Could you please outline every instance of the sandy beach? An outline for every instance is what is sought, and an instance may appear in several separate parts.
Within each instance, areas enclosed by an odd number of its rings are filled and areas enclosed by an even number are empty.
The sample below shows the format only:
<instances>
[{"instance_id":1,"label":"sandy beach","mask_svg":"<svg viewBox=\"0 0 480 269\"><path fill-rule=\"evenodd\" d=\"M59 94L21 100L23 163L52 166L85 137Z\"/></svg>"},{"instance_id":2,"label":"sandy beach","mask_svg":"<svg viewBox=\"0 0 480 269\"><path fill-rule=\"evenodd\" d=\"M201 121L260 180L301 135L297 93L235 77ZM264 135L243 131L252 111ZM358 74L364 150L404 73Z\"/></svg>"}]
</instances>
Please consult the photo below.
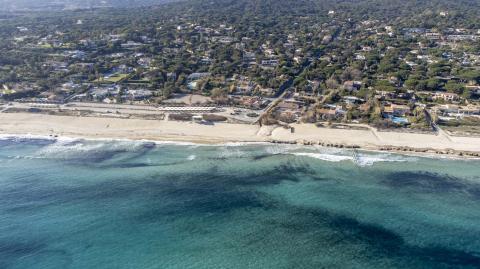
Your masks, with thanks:
<instances>
[{"instance_id":1,"label":"sandy beach","mask_svg":"<svg viewBox=\"0 0 480 269\"><path fill-rule=\"evenodd\" d=\"M356 146L367 149L376 150L383 150L387 149L396 150L403 147L413 150L447 151L480 153L480 138L464 137L451 137L443 134L437 135L390 132L379 132L373 129L360 130L320 128L312 124L292 124L295 129L294 133L282 127L249 125L245 124L217 123L210 125L201 124L190 122L164 121L94 117L57 116L27 113L0 113L0 134L55 136L96 139L120 139L166 141L176 141L202 143L255 142L299 143L312 144L326 144L338 146Z\"/></svg>"}]
</instances>

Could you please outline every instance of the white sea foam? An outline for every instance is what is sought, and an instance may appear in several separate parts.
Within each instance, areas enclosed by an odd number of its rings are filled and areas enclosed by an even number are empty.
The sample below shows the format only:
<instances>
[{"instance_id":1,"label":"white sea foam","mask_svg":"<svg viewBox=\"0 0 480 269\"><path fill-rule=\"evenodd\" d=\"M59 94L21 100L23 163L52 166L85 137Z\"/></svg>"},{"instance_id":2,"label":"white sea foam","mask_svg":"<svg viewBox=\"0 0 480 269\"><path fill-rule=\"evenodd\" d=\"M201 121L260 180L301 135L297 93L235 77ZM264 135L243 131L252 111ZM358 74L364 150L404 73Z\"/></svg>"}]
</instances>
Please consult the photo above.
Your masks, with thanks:
<instances>
[{"instance_id":1,"label":"white sea foam","mask_svg":"<svg viewBox=\"0 0 480 269\"><path fill-rule=\"evenodd\" d=\"M405 157L387 154L359 154L356 159L351 155L344 155L349 152L344 150L342 151L340 150L335 153L331 152L322 152L318 153L312 152L294 152L289 154L297 156L302 156L309 157L325 161L334 162L350 161L355 163L360 166L370 166L378 162L399 162L412 161L416 159L412 157Z\"/></svg>"},{"instance_id":2,"label":"white sea foam","mask_svg":"<svg viewBox=\"0 0 480 269\"><path fill-rule=\"evenodd\" d=\"M127 151L135 151L144 146L144 142L138 141L116 141L115 143L109 142L104 142L96 141L94 142L81 139L62 138L53 143L42 148L36 152L35 156L39 157L52 158L67 158L75 156L82 156L90 154L94 154L95 152L110 151L122 150Z\"/></svg>"},{"instance_id":3,"label":"white sea foam","mask_svg":"<svg viewBox=\"0 0 480 269\"><path fill-rule=\"evenodd\" d=\"M369 166L374 164L378 162L405 162L410 160L407 158L396 157L388 155L379 155L381 156L373 155L360 155L357 161L358 165L363 166Z\"/></svg>"},{"instance_id":4,"label":"white sea foam","mask_svg":"<svg viewBox=\"0 0 480 269\"><path fill-rule=\"evenodd\" d=\"M0 140L7 140L20 141L26 139L36 139L56 141L62 143L77 141L91 141L93 145L102 142L109 142L102 145L95 146L91 146L90 150L94 150L106 146L110 148L118 146L117 144L124 142L124 146L127 144L134 145L133 147L146 143L153 143L156 145L169 145L190 146L191 148L204 147L226 147L228 152L222 152L221 157L244 157L249 155L248 151L236 150L232 151L233 148L240 148L251 145L260 145L265 146L265 152L273 155L282 154L290 154L315 158L327 161L345 161L349 160L353 161L353 157L346 153L349 150L334 148L330 148L316 145L312 146L281 144L274 144L266 142L230 142L210 144L182 141L135 140L129 139L107 138L78 138L63 136L42 135L24 134L20 135L16 134L0 134ZM407 161L415 160L416 154L406 155L394 154L398 157L394 157L390 154L378 156L375 155L369 156L380 151L371 151L371 153L365 154L360 154L357 164L364 166L371 165L376 162ZM82 149L82 145L66 147L59 147L59 145L54 145L49 148L45 149L45 154L48 150L55 154L55 150L63 152L79 150L84 152L89 150L87 147ZM421 157L436 159L456 159L465 160L465 158L451 155L446 156L433 154L422 154ZM320 152L290 152L301 149L302 148L314 149ZM37 158L40 156L29 156L32 158Z\"/></svg>"},{"instance_id":5,"label":"white sea foam","mask_svg":"<svg viewBox=\"0 0 480 269\"><path fill-rule=\"evenodd\" d=\"M189 146L196 147L202 145L197 143L191 142L173 141L165 141L147 140L141 140L144 142L148 142L153 143L156 145L160 145L158 146L165 145L172 145L185 146ZM132 141L131 139L130 141Z\"/></svg>"},{"instance_id":6,"label":"white sea foam","mask_svg":"<svg viewBox=\"0 0 480 269\"><path fill-rule=\"evenodd\" d=\"M194 154L190 155L186 158L191 161L194 160L195 160L196 156L197 155L192 155Z\"/></svg>"},{"instance_id":7,"label":"white sea foam","mask_svg":"<svg viewBox=\"0 0 480 269\"><path fill-rule=\"evenodd\" d=\"M16 155L12 156L7 156L7 158L12 159L42 159L42 157L40 156L24 155L26 156L19 155Z\"/></svg>"},{"instance_id":8,"label":"white sea foam","mask_svg":"<svg viewBox=\"0 0 480 269\"><path fill-rule=\"evenodd\" d=\"M17 140L30 139L35 140L33 139L52 140L56 140L58 139L51 136L41 135L24 134L26 135L7 134L0 134L0 140Z\"/></svg>"},{"instance_id":9,"label":"white sea foam","mask_svg":"<svg viewBox=\"0 0 480 269\"><path fill-rule=\"evenodd\" d=\"M327 161L333 162L337 162L349 160L353 160L353 157L349 156L336 155L332 154L321 153L301 152L297 152L299 153L291 153L292 155L299 156L304 156L322 160Z\"/></svg>"},{"instance_id":10,"label":"white sea foam","mask_svg":"<svg viewBox=\"0 0 480 269\"><path fill-rule=\"evenodd\" d=\"M301 149L305 147L305 146L300 145L296 145L278 144L270 144L266 146L265 147L265 151L268 153L273 155L282 154L288 153L292 151Z\"/></svg>"},{"instance_id":11,"label":"white sea foam","mask_svg":"<svg viewBox=\"0 0 480 269\"><path fill-rule=\"evenodd\" d=\"M243 148L239 147L225 146L227 147L222 147L220 148L219 157L224 158L240 158L249 156L249 152L248 152L241 149Z\"/></svg>"},{"instance_id":12,"label":"white sea foam","mask_svg":"<svg viewBox=\"0 0 480 269\"><path fill-rule=\"evenodd\" d=\"M99 149L103 147L105 143L93 143L88 145L83 142L79 141L60 140L52 144L44 147L39 150L36 154L37 156L50 157L54 157L52 158L58 157L60 158L68 156L72 154L77 154L84 153Z\"/></svg>"},{"instance_id":13,"label":"white sea foam","mask_svg":"<svg viewBox=\"0 0 480 269\"><path fill-rule=\"evenodd\" d=\"M238 147L252 145L268 145L271 143L265 142L227 142L223 143L211 144L211 146L221 146L234 147Z\"/></svg>"}]
</instances>

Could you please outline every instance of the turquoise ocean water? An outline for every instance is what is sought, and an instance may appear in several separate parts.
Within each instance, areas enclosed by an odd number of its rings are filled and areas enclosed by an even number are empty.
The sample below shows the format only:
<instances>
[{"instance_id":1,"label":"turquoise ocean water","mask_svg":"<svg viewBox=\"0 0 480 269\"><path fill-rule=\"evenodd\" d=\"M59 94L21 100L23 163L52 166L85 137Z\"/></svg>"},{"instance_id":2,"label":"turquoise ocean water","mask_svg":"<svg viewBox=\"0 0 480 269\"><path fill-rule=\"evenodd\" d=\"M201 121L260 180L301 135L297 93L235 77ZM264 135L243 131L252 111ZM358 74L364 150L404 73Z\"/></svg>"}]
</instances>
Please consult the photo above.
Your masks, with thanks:
<instances>
[{"instance_id":1,"label":"turquoise ocean water","mask_svg":"<svg viewBox=\"0 0 480 269\"><path fill-rule=\"evenodd\" d=\"M354 161L350 150L265 144L202 146L195 145L155 144L144 142L99 141L5 138L0 141L0 268L116 268L417 268L480 268L480 161L467 161L405 156L385 153L360 153L358 161Z\"/></svg>"}]
</instances>

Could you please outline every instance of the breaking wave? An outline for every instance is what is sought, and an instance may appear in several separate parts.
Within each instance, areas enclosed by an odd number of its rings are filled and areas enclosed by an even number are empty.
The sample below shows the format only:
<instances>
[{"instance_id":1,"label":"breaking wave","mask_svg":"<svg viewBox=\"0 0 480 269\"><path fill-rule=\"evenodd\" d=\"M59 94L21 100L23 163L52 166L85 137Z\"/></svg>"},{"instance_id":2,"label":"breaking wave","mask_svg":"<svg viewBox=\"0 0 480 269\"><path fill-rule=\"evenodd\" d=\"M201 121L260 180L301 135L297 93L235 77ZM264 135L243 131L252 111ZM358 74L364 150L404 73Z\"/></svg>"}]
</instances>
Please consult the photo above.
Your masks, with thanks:
<instances>
[{"instance_id":1,"label":"breaking wave","mask_svg":"<svg viewBox=\"0 0 480 269\"><path fill-rule=\"evenodd\" d=\"M334 153L330 152L329 153L301 152L295 152L291 153L291 155L308 157L318 159L323 161L334 162L350 161L360 166L370 166L376 163L381 162L400 162L413 161L417 158L411 157L405 157L397 155L387 154L359 154L354 158L353 154L347 155L348 151L343 151L343 154Z\"/></svg>"},{"instance_id":2,"label":"breaking wave","mask_svg":"<svg viewBox=\"0 0 480 269\"><path fill-rule=\"evenodd\" d=\"M6 145L12 142L36 141L35 144L41 146L35 153L28 156L16 156L16 158L42 158L65 159L82 159L103 160L115 156L120 153L133 152L140 154L147 149L155 147L160 148L167 146L175 146L186 147L191 150L199 148L213 148L216 153L216 157L225 159L232 158L252 158L256 160L270 155L291 155L301 157L307 157L329 162L353 162L359 166L370 166L376 163L383 162L401 162L418 160L416 157L397 154L373 152L361 152L355 158L351 150L318 146L289 145L285 144L274 144L263 142L236 142L217 144L201 144L189 142L136 140L102 139L81 139L75 138L29 135L0 135L0 141L7 140ZM197 155L192 154L182 158L192 161L196 159ZM424 156L422 157L441 158L443 156Z\"/></svg>"},{"instance_id":3,"label":"breaking wave","mask_svg":"<svg viewBox=\"0 0 480 269\"><path fill-rule=\"evenodd\" d=\"M353 157L349 156L336 155L332 154L320 153L300 152L298 153L291 153L292 155L299 156L304 156L322 160L324 161L337 162L349 160L353 160Z\"/></svg>"},{"instance_id":4,"label":"breaking wave","mask_svg":"<svg viewBox=\"0 0 480 269\"><path fill-rule=\"evenodd\" d=\"M152 147L152 144L141 142L127 141L105 142L95 141L95 142L84 140L62 138L53 143L38 150L34 156L38 157L60 159L68 159L87 158L102 154L137 151L146 148Z\"/></svg>"}]
</instances>

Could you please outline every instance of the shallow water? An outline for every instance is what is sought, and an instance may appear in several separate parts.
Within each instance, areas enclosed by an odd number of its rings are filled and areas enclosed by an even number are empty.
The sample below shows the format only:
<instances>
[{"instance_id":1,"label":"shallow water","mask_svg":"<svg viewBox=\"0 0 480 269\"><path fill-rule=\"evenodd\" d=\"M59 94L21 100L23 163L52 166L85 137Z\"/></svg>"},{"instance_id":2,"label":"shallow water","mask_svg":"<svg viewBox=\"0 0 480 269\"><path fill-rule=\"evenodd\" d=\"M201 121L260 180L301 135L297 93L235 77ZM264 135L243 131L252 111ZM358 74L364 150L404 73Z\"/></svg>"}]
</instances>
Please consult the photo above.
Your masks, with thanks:
<instances>
[{"instance_id":1,"label":"shallow water","mask_svg":"<svg viewBox=\"0 0 480 269\"><path fill-rule=\"evenodd\" d=\"M480 162L403 156L394 154L361 152L356 162L349 150L266 144L209 146L72 140L24 139L0 139L0 268L279 268L480 268Z\"/></svg>"}]
</instances>

